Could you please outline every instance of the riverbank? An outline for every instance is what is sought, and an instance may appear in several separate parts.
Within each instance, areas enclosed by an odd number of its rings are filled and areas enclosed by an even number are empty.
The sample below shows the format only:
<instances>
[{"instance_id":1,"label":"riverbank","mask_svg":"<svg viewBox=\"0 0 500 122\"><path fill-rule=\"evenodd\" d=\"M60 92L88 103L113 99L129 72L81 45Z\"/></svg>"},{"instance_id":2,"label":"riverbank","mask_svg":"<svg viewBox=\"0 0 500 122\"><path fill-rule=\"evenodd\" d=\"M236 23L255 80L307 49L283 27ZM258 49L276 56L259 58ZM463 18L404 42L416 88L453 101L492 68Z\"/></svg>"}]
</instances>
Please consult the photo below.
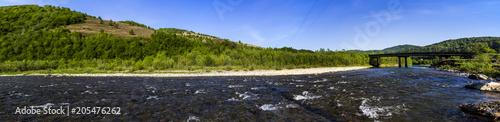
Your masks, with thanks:
<instances>
[{"instance_id":1,"label":"riverbank","mask_svg":"<svg viewBox=\"0 0 500 122\"><path fill-rule=\"evenodd\" d=\"M356 67L329 67L317 68L295 69L271 70L262 70L244 71L238 70L240 71L231 70L233 71L221 71L201 72L179 71L174 72L162 73L154 73L156 72L139 74L135 73L95 73L73 74L68 74L64 73L60 74L26 74L4 75L0 75L1 76L45 76L68 77L193 77L216 76L266 76L289 75L297 75L318 74L332 72L337 72L355 70L370 68L367 66L358 66Z\"/></svg>"},{"instance_id":2,"label":"riverbank","mask_svg":"<svg viewBox=\"0 0 500 122\"><path fill-rule=\"evenodd\" d=\"M500 86L498 82L500 80L498 76L488 76L484 74L478 73L474 73L470 70L464 71L456 70L459 68L449 66L449 65L442 67L444 66L437 65L439 66L434 66L430 68L435 68L436 70L450 72L454 73L460 76L466 77L473 80L479 80L479 82L475 83L472 81L467 85L463 86L466 88L470 89L474 89L484 91L495 92L499 92L500 90ZM495 100L493 101L489 101L478 103L468 103L460 105L459 108L463 111L470 114L474 115L478 115L482 117L486 117L491 119L496 120L500 117L500 102L499 100Z\"/></svg>"}]
</instances>

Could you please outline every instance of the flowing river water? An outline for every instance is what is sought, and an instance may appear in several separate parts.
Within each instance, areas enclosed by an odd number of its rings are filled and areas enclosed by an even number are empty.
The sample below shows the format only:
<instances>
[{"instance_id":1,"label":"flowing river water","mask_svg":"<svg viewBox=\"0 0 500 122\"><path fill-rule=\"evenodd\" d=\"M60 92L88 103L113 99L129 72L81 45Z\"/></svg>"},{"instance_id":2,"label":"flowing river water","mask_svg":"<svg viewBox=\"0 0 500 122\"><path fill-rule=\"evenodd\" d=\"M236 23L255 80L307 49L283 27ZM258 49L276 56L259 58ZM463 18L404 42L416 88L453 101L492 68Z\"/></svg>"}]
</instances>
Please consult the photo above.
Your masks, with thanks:
<instances>
[{"instance_id":1,"label":"flowing river water","mask_svg":"<svg viewBox=\"0 0 500 122\"><path fill-rule=\"evenodd\" d=\"M462 104L500 100L500 93L464 89L465 85L472 81L479 82L453 73L424 68L411 67L409 68L375 68L351 71L313 75L241 77L195 77L173 78L141 77L54 77L32 76L14 76L0 77L0 121L21 120L96 120L112 121L116 120L139 121L231 121L264 120L287 121L419 121L489 121L464 113L458 106ZM92 114L88 115L48 115L44 114L28 115L15 114L17 108L25 106L38 108L45 107L57 108L62 106L77 107L120 107L120 114L116 115Z\"/></svg>"}]
</instances>

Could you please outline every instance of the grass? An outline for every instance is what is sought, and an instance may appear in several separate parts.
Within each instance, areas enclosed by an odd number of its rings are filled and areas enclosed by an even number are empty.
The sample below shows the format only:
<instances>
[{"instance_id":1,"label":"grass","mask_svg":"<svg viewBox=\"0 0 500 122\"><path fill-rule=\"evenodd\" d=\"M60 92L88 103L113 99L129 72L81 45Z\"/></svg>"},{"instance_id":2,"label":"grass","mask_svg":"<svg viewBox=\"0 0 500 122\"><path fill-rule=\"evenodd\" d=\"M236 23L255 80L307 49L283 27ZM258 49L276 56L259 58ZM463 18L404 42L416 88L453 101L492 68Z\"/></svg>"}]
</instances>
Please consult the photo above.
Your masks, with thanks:
<instances>
[{"instance_id":1,"label":"grass","mask_svg":"<svg viewBox=\"0 0 500 122\"><path fill-rule=\"evenodd\" d=\"M112 34L116 36L125 37L125 38L139 36L146 36L144 37L150 36L153 32L154 34L154 30L149 29L137 26L133 26L125 23L117 22L116 23L118 24L118 28L117 28L113 26L109 26L109 21L107 20L103 20L103 24L99 24L99 19L91 18L85 18L87 19L85 23L69 25L64 28L68 28L71 32L80 32L85 36L87 36L100 33L101 28L105 33ZM134 35L130 35L129 31L131 30L135 31L134 32Z\"/></svg>"}]
</instances>

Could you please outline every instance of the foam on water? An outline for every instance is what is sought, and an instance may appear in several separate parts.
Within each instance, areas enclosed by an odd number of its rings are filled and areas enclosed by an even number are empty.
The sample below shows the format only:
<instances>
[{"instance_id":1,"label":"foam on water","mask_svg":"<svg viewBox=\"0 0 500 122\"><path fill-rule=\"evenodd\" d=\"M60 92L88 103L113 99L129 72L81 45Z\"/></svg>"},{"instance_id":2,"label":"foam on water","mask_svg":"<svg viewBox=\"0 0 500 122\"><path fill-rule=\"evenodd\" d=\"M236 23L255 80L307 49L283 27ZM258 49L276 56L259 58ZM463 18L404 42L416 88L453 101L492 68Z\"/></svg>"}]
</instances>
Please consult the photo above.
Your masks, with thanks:
<instances>
[{"instance_id":1,"label":"foam on water","mask_svg":"<svg viewBox=\"0 0 500 122\"><path fill-rule=\"evenodd\" d=\"M38 87L48 87L57 86L57 84L52 84L52 83L49 85L47 85L43 86L45 85L41 85Z\"/></svg>"},{"instance_id":2,"label":"foam on water","mask_svg":"<svg viewBox=\"0 0 500 122\"><path fill-rule=\"evenodd\" d=\"M94 91L94 92L88 90L85 91L80 94L97 94L99 93Z\"/></svg>"},{"instance_id":3,"label":"foam on water","mask_svg":"<svg viewBox=\"0 0 500 122\"><path fill-rule=\"evenodd\" d=\"M253 90L266 89L266 87L252 87L251 89Z\"/></svg>"},{"instance_id":4,"label":"foam on water","mask_svg":"<svg viewBox=\"0 0 500 122\"><path fill-rule=\"evenodd\" d=\"M155 93L157 89L157 88L152 86L146 85L147 89L146 87L147 90L153 92L151 93Z\"/></svg>"},{"instance_id":5,"label":"foam on water","mask_svg":"<svg viewBox=\"0 0 500 122\"><path fill-rule=\"evenodd\" d=\"M12 91L8 92L9 96L25 96L26 97L31 96L31 95L20 93L22 92L18 92L16 93L15 91Z\"/></svg>"},{"instance_id":6,"label":"foam on water","mask_svg":"<svg viewBox=\"0 0 500 122\"><path fill-rule=\"evenodd\" d=\"M346 81L339 81L341 82L337 82L343 84L349 83Z\"/></svg>"},{"instance_id":7,"label":"foam on water","mask_svg":"<svg viewBox=\"0 0 500 122\"><path fill-rule=\"evenodd\" d=\"M249 100L255 100L259 99L258 95L256 94L254 94L250 92L241 93L237 92L235 93L239 95L237 96L242 99L237 99L233 97L227 100L230 101L234 101Z\"/></svg>"},{"instance_id":8,"label":"foam on water","mask_svg":"<svg viewBox=\"0 0 500 122\"><path fill-rule=\"evenodd\" d=\"M321 95L309 95L309 92L308 91L304 91L303 93L302 91L302 95L294 95L294 99L297 100L312 99L314 99L322 97Z\"/></svg>"},{"instance_id":9,"label":"foam on water","mask_svg":"<svg viewBox=\"0 0 500 122\"><path fill-rule=\"evenodd\" d=\"M281 107L276 106L272 104L265 104L261 106L260 109L265 111L276 110L280 108Z\"/></svg>"},{"instance_id":10,"label":"foam on water","mask_svg":"<svg viewBox=\"0 0 500 122\"><path fill-rule=\"evenodd\" d=\"M306 80L304 80L296 79L298 80L292 79L293 81L298 82L306 82Z\"/></svg>"},{"instance_id":11,"label":"foam on water","mask_svg":"<svg viewBox=\"0 0 500 122\"><path fill-rule=\"evenodd\" d=\"M151 99L155 99L158 100L159 99L158 96L148 96L147 100Z\"/></svg>"},{"instance_id":12,"label":"foam on water","mask_svg":"<svg viewBox=\"0 0 500 122\"><path fill-rule=\"evenodd\" d=\"M233 88L240 87L244 87L244 85L229 85L228 88Z\"/></svg>"},{"instance_id":13,"label":"foam on water","mask_svg":"<svg viewBox=\"0 0 500 122\"><path fill-rule=\"evenodd\" d=\"M186 121L186 122L197 121L197 122L201 120L197 117L195 116L189 116L189 117Z\"/></svg>"},{"instance_id":14,"label":"foam on water","mask_svg":"<svg viewBox=\"0 0 500 122\"><path fill-rule=\"evenodd\" d=\"M376 98L373 100L371 100L367 98L360 98L363 99L362 103L359 107L363 114L364 115L368 117L373 119L377 119L381 116L392 116L393 114L397 114L402 111L407 110L405 104L393 106L382 106L370 105L370 101L379 101L380 99L381 98Z\"/></svg>"},{"instance_id":15,"label":"foam on water","mask_svg":"<svg viewBox=\"0 0 500 122\"><path fill-rule=\"evenodd\" d=\"M196 91L195 90L195 94L203 94L207 92L203 89L201 89Z\"/></svg>"},{"instance_id":16,"label":"foam on water","mask_svg":"<svg viewBox=\"0 0 500 122\"><path fill-rule=\"evenodd\" d=\"M316 83L328 81L328 79L324 78L322 80L318 80L312 82L315 83Z\"/></svg>"}]
</instances>

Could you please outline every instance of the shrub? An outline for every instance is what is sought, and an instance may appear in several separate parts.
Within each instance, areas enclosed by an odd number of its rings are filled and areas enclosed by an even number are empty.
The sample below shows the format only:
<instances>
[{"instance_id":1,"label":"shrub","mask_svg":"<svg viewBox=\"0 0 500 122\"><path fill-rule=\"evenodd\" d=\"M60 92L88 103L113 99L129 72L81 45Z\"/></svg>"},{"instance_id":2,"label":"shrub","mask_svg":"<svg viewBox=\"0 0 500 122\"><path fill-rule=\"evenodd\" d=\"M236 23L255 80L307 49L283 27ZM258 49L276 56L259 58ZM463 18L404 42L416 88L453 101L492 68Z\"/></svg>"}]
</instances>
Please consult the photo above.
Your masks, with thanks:
<instances>
[{"instance_id":1,"label":"shrub","mask_svg":"<svg viewBox=\"0 0 500 122\"><path fill-rule=\"evenodd\" d=\"M133 30L132 28L129 32L130 35L135 35Z\"/></svg>"},{"instance_id":2,"label":"shrub","mask_svg":"<svg viewBox=\"0 0 500 122\"><path fill-rule=\"evenodd\" d=\"M99 18L99 24L103 24L103 21L101 17L99 15L98 20Z\"/></svg>"},{"instance_id":3,"label":"shrub","mask_svg":"<svg viewBox=\"0 0 500 122\"><path fill-rule=\"evenodd\" d=\"M137 61L135 64L135 68L138 70L142 70L145 69L146 66L144 65L143 61L139 61L141 60Z\"/></svg>"},{"instance_id":4,"label":"shrub","mask_svg":"<svg viewBox=\"0 0 500 122\"><path fill-rule=\"evenodd\" d=\"M207 55L206 57L205 55L204 61L204 65L207 66L214 66L215 64L215 62L213 58L209 55Z\"/></svg>"},{"instance_id":5,"label":"shrub","mask_svg":"<svg viewBox=\"0 0 500 122\"><path fill-rule=\"evenodd\" d=\"M251 65L253 66L250 66L249 70L251 71L255 70L255 66Z\"/></svg>"},{"instance_id":6,"label":"shrub","mask_svg":"<svg viewBox=\"0 0 500 122\"><path fill-rule=\"evenodd\" d=\"M189 66L188 69L190 71L196 70L196 67L194 66Z\"/></svg>"},{"instance_id":7,"label":"shrub","mask_svg":"<svg viewBox=\"0 0 500 122\"><path fill-rule=\"evenodd\" d=\"M113 21L111 19L108 24L109 26L113 26Z\"/></svg>"},{"instance_id":8,"label":"shrub","mask_svg":"<svg viewBox=\"0 0 500 122\"><path fill-rule=\"evenodd\" d=\"M232 70L231 66L225 66L227 67L223 68L224 70L228 71Z\"/></svg>"},{"instance_id":9,"label":"shrub","mask_svg":"<svg viewBox=\"0 0 500 122\"><path fill-rule=\"evenodd\" d=\"M204 72L211 72L211 70L209 69L205 69Z\"/></svg>"}]
</instances>

